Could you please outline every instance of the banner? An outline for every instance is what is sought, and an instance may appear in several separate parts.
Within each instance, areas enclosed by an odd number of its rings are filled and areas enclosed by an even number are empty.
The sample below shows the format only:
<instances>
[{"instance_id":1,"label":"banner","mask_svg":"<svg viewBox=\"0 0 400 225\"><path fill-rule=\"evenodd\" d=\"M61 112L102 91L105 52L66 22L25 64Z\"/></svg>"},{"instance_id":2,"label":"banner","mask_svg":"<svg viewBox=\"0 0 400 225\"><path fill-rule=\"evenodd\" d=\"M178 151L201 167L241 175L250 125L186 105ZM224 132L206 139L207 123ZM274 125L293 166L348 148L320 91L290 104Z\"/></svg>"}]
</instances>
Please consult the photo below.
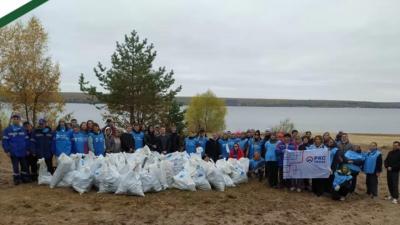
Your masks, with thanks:
<instances>
[{"instance_id":1,"label":"banner","mask_svg":"<svg viewBox=\"0 0 400 225\"><path fill-rule=\"evenodd\" d=\"M48 1L49 0L0 0L0 28L15 20L21 16L25 14L39 6L44 3Z\"/></svg>"},{"instance_id":2,"label":"banner","mask_svg":"<svg viewBox=\"0 0 400 225\"><path fill-rule=\"evenodd\" d=\"M292 179L315 178L328 178L330 175L330 155L328 150L314 149L315 150L311 150L299 151L293 151L289 150L285 151L283 165L283 175L284 179Z\"/></svg>"}]
</instances>

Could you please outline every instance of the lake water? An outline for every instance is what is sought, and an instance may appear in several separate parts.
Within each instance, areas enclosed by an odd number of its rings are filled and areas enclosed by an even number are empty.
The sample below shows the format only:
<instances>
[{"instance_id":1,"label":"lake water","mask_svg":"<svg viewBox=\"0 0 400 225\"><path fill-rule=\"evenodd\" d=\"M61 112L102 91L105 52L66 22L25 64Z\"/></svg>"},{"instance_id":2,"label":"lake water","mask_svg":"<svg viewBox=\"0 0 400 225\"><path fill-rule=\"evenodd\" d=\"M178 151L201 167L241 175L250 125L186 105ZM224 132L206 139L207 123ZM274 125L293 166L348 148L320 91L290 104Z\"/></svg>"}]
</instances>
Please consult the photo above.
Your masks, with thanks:
<instances>
[{"instance_id":1,"label":"lake water","mask_svg":"<svg viewBox=\"0 0 400 225\"><path fill-rule=\"evenodd\" d=\"M228 113L226 120L227 129L233 131L242 130L252 128L263 130L270 128L277 124L284 119L289 118L295 124L296 128L303 131L308 130L316 132L321 132L326 131L335 132L342 130L347 132L360 133L400 134L400 109L377 109L355 108L317 108L295 107L227 107ZM66 104L66 112L73 112L73 116L80 121L84 121L92 119L98 122L102 122L101 112L92 105L88 104L71 104Z\"/></svg>"}]
</instances>

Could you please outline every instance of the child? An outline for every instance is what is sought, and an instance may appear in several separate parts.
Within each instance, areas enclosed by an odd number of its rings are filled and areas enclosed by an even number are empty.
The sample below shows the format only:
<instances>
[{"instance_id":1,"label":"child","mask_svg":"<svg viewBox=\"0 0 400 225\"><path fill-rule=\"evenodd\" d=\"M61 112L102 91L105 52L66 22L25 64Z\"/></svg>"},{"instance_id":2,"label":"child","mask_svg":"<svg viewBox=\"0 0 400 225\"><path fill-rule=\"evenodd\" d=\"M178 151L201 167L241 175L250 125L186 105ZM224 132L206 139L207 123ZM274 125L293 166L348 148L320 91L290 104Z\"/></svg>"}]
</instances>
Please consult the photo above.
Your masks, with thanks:
<instances>
[{"instance_id":1,"label":"child","mask_svg":"<svg viewBox=\"0 0 400 225\"><path fill-rule=\"evenodd\" d=\"M382 155L380 151L378 150L376 142L372 142L369 147L369 152L367 153L366 158L364 164L363 170L366 175L366 179L367 193L372 198L374 198L378 196L378 178L382 170Z\"/></svg>"},{"instance_id":2,"label":"child","mask_svg":"<svg viewBox=\"0 0 400 225\"><path fill-rule=\"evenodd\" d=\"M334 174L333 189L332 196L333 200L337 200L344 201L351 188L351 182L352 178L351 173L347 166L343 165L340 170L336 171Z\"/></svg>"}]
</instances>

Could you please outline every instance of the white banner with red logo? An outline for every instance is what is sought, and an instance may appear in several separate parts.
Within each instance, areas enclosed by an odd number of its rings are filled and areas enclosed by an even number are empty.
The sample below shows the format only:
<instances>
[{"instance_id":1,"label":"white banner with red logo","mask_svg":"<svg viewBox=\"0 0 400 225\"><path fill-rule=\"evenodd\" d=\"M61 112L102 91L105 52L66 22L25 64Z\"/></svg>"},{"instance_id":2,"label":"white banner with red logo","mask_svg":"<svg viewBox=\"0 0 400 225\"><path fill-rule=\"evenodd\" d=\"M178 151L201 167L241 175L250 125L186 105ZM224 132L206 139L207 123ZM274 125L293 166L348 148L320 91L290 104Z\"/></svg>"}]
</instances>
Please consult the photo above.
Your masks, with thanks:
<instances>
[{"instance_id":1,"label":"white banner with red logo","mask_svg":"<svg viewBox=\"0 0 400 225\"><path fill-rule=\"evenodd\" d=\"M284 179L289 179L324 178L328 178L330 175L330 155L327 149L322 150L320 149L310 149L312 150L298 151L286 150L284 155L283 166L283 175Z\"/></svg>"}]
</instances>

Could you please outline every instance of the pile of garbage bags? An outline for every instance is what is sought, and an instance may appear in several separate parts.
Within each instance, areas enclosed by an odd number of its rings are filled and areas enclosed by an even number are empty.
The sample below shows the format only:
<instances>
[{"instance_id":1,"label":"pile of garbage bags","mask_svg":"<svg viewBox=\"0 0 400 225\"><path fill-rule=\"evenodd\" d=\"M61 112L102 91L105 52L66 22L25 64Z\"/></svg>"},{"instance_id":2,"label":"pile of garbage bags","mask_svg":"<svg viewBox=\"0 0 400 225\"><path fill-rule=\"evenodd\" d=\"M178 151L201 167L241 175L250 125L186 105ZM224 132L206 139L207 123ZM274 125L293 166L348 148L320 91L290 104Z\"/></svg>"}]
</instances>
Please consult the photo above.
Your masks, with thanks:
<instances>
[{"instance_id":1,"label":"pile of garbage bags","mask_svg":"<svg viewBox=\"0 0 400 225\"><path fill-rule=\"evenodd\" d=\"M193 154L189 155L185 152L177 152L165 155L150 151L151 150L147 146L133 153L123 153L107 154L105 157L101 156L97 157L90 153L86 155L78 154L74 154L70 156L63 154L58 158L58 165L56 170L52 176L48 171L44 159L40 159L38 163L40 167L38 181L39 185L48 185L52 188L59 187L71 187L80 194L91 191L95 187L99 193L113 193L121 195L128 195L143 196L149 192L159 192L170 188L174 188L187 191L206 190L211 190L224 191L226 187L234 187L242 183L247 182L247 174L249 166L249 161L246 157L239 160L233 159L226 160L222 159L215 162L202 160L200 154Z\"/></svg>"}]
</instances>

